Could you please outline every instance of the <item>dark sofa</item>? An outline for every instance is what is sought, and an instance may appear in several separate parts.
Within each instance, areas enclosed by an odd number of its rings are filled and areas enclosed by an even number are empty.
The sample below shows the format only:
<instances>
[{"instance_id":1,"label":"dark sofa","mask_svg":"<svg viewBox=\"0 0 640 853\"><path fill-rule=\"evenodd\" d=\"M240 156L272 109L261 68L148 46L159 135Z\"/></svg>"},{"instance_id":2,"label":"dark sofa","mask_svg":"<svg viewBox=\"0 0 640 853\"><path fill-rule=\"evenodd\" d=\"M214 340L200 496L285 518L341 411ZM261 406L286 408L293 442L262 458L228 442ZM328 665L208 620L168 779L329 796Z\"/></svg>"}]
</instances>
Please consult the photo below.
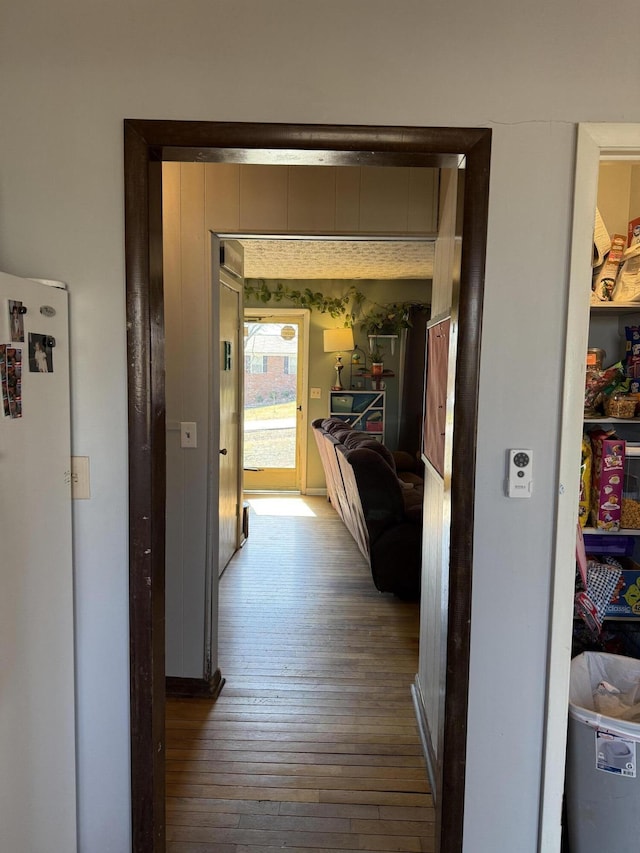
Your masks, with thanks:
<instances>
[{"instance_id":1,"label":"dark sofa","mask_svg":"<svg viewBox=\"0 0 640 853\"><path fill-rule=\"evenodd\" d=\"M317 419L311 424L325 473L328 498L351 533L360 550L369 563L376 588L383 592L389 592L406 599L417 599L420 594L422 526L423 481L417 465L407 453L393 452L368 434L355 430L338 418Z\"/></svg>"}]
</instances>

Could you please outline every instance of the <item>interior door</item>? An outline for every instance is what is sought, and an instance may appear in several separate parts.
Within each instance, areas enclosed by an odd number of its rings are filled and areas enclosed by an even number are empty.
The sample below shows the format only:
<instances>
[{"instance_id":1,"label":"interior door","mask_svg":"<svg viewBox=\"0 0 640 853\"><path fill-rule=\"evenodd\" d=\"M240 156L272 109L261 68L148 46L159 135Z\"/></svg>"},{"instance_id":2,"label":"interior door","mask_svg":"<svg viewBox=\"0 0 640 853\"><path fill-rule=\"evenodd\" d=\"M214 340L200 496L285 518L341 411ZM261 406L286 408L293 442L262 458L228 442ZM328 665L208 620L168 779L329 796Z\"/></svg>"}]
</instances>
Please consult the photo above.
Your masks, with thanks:
<instances>
[{"instance_id":1,"label":"interior door","mask_svg":"<svg viewBox=\"0 0 640 853\"><path fill-rule=\"evenodd\" d=\"M241 370L242 350L241 328L242 308L242 245L233 241L220 241L220 264L218 280L219 382L218 503L218 573L222 573L239 545L240 522L242 501L241 448L242 374Z\"/></svg>"},{"instance_id":2,"label":"interior door","mask_svg":"<svg viewBox=\"0 0 640 853\"><path fill-rule=\"evenodd\" d=\"M253 309L244 309L244 417L243 422L244 444L244 489L248 491L303 491L303 461L306 457L305 370L308 312L283 309L279 312L266 313Z\"/></svg>"}]
</instances>

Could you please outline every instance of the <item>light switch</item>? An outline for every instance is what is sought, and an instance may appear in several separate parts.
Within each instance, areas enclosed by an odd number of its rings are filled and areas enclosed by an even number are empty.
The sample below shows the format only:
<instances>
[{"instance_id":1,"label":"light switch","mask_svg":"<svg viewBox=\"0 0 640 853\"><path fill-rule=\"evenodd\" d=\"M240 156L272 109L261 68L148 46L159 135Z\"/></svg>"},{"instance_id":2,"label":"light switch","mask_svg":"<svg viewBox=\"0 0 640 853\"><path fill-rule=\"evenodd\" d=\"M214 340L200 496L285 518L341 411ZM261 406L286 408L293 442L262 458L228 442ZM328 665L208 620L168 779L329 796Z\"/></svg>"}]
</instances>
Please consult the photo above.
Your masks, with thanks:
<instances>
[{"instance_id":1,"label":"light switch","mask_svg":"<svg viewBox=\"0 0 640 853\"><path fill-rule=\"evenodd\" d=\"M83 500L90 499L89 457L82 457L76 456L71 458L71 496L73 500Z\"/></svg>"},{"instance_id":2,"label":"light switch","mask_svg":"<svg viewBox=\"0 0 640 853\"><path fill-rule=\"evenodd\" d=\"M181 422L180 426L181 438L181 448L197 448L197 430L195 422Z\"/></svg>"},{"instance_id":3,"label":"light switch","mask_svg":"<svg viewBox=\"0 0 640 853\"><path fill-rule=\"evenodd\" d=\"M310 398L313 399L321 399L321 388L317 387L312 387L310 390Z\"/></svg>"}]
</instances>

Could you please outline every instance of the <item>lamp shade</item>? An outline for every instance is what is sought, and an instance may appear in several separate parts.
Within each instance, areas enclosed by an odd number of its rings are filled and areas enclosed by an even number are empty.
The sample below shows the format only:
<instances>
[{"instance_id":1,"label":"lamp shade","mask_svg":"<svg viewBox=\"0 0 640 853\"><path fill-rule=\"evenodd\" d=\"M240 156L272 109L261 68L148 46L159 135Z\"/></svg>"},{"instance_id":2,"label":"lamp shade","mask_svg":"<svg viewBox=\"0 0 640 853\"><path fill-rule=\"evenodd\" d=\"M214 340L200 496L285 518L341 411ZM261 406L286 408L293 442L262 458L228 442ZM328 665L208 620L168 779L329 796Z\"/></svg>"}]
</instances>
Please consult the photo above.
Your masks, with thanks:
<instances>
[{"instance_id":1,"label":"lamp shade","mask_svg":"<svg viewBox=\"0 0 640 853\"><path fill-rule=\"evenodd\" d=\"M324 346L324 352L336 352L353 350L355 345L354 343L353 330L349 327L330 329L324 330L323 334Z\"/></svg>"}]
</instances>

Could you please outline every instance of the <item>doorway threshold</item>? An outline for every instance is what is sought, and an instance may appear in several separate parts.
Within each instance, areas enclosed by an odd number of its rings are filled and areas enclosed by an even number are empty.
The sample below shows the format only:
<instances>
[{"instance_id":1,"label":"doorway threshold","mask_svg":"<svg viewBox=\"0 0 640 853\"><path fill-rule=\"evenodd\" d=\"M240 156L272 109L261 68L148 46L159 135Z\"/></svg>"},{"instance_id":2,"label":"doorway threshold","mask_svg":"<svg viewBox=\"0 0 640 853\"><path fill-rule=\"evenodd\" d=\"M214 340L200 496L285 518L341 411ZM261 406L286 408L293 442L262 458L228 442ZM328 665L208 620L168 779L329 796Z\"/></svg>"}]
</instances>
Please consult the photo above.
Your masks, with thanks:
<instances>
[{"instance_id":1,"label":"doorway threshold","mask_svg":"<svg viewBox=\"0 0 640 853\"><path fill-rule=\"evenodd\" d=\"M256 494L260 495L265 494L272 494L288 496L298 496L302 494L300 490L283 490L253 489L249 490L245 489L244 492L245 495Z\"/></svg>"}]
</instances>

